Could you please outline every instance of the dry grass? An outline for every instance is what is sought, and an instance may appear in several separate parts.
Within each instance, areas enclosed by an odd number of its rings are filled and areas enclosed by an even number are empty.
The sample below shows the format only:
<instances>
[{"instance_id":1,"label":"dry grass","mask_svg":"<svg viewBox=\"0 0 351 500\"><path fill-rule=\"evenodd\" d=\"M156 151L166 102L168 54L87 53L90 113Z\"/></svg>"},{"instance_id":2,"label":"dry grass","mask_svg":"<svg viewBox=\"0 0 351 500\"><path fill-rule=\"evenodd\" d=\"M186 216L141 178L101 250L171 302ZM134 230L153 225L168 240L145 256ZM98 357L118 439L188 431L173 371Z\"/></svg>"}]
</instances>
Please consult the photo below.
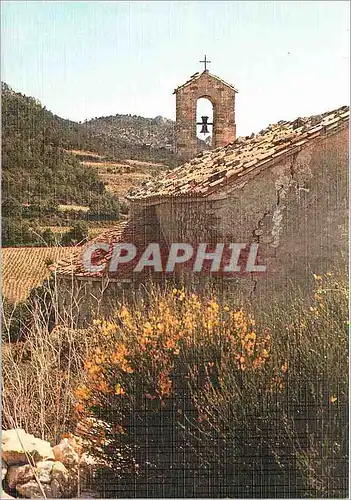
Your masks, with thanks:
<instances>
[{"instance_id":1,"label":"dry grass","mask_svg":"<svg viewBox=\"0 0 351 500\"><path fill-rule=\"evenodd\" d=\"M2 294L9 302L20 302L24 300L29 296L31 289L40 286L50 275L49 265L62 258L68 259L75 251L74 247L24 247L22 248L6 248L2 250Z\"/></svg>"},{"instance_id":2,"label":"dry grass","mask_svg":"<svg viewBox=\"0 0 351 500\"><path fill-rule=\"evenodd\" d=\"M76 401L73 390L80 380L84 360L98 343L94 330L90 328L80 329L75 327L71 309L67 310L58 307L60 293L55 281L45 283L43 287L20 307L16 305L2 307L2 425L4 429L19 427L30 433L52 442L58 442L64 433L73 432L77 422L75 408ZM14 341L10 331L14 323L26 325L26 333L18 340ZM68 308L80 307L72 296ZM53 317L56 325L52 328Z\"/></svg>"},{"instance_id":3,"label":"dry grass","mask_svg":"<svg viewBox=\"0 0 351 500\"><path fill-rule=\"evenodd\" d=\"M106 230L112 229L116 225L114 224L100 224L102 225L98 225L90 227L89 227L88 231L88 235L90 239L91 238L94 237L100 234ZM63 235L63 234L68 232L72 230L72 226L44 226L40 229L42 230L49 229L55 234Z\"/></svg>"},{"instance_id":4,"label":"dry grass","mask_svg":"<svg viewBox=\"0 0 351 500\"><path fill-rule=\"evenodd\" d=\"M125 161L127 164L139 167L158 167L162 169L163 167L163 170L166 166L165 165L161 163L145 162L139 160L127 159L129 160L125 160Z\"/></svg>"},{"instance_id":5,"label":"dry grass","mask_svg":"<svg viewBox=\"0 0 351 500\"><path fill-rule=\"evenodd\" d=\"M82 150L64 150L67 152L72 154L76 156L89 156L98 158L102 158L104 157L95 152L93 152Z\"/></svg>"},{"instance_id":6,"label":"dry grass","mask_svg":"<svg viewBox=\"0 0 351 500\"><path fill-rule=\"evenodd\" d=\"M42 438L57 442L62 434L73 431L76 423L74 411L75 399L72 390L79 375L88 342L86 332L64 328L60 328L50 333L38 317L33 326L31 334L26 341L13 344L4 343L2 351L3 399L2 409L3 413L2 423L4 428L21 428Z\"/></svg>"},{"instance_id":7,"label":"dry grass","mask_svg":"<svg viewBox=\"0 0 351 500\"><path fill-rule=\"evenodd\" d=\"M140 185L144 181L149 179L149 175L132 173L130 174L100 174L101 180L105 183L107 190L123 198L131 188Z\"/></svg>"},{"instance_id":8,"label":"dry grass","mask_svg":"<svg viewBox=\"0 0 351 500\"><path fill-rule=\"evenodd\" d=\"M71 226L64 226L58 225L56 226L44 226L39 229L42 231L46 230L44 229L49 229L55 234L61 234L69 232L72 228Z\"/></svg>"},{"instance_id":9,"label":"dry grass","mask_svg":"<svg viewBox=\"0 0 351 500\"><path fill-rule=\"evenodd\" d=\"M89 228L89 237L91 238L95 237L108 230L112 229L117 225L115 224L116 225L106 226L100 226Z\"/></svg>"},{"instance_id":10,"label":"dry grass","mask_svg":"<svg viewBox=\"0 0 351 500\"><path fill-rule=\"evenodd\" d=\"M77 158L81 157L82 163L86 168L95 168L101 180L105 183L107 190L123 199L130 189L139 185L144 181L149 179L152 176L163 171L168 168L165 164L128 159L121 161L115 161L107 160L102 156L92 152L80 150L71 150L70 153L74 154ZM88 159L84 160L84 157L91 157ZM71 208L77 211L78 208Z\"/></svg>"},{"instance_id":11,"label":"dry grass","mask_svg":"<svg viewBox=\"0 0 351 500\"><path fill-rule=\"evenodd\" d=\"M64 212L69 211L76 211L87 212L89 211L89 207L88 206L72 205L74 204L67 205L61 204L59 205L58 206L58 211Z\"/></svg>"},{"instance_id":12,"label":"dry grass","mask_svg":"<svg viewBox=\"0 0 351 500\"><path fill-rule=\"evenodd\" d=\"M126 167L126 164L110 161L95 162L89 161L84 161L82 162L84 166L99 168L100 169L101 168L102 170L109 167L118 168L122 168Z\"/></svg>"}]
</instances>

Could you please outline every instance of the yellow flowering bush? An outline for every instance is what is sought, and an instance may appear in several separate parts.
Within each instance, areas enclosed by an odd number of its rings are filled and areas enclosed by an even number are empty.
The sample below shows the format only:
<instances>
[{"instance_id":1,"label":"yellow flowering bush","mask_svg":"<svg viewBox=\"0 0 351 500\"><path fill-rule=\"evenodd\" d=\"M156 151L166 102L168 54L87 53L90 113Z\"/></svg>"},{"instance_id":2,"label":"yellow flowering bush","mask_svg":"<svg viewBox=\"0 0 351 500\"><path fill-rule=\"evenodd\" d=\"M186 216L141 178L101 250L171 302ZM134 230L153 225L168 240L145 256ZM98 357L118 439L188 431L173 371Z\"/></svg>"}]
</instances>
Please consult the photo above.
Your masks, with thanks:
<instances>
[{"instance_id":1,"label":"yellow flowering bush","mask_svg":"<svg viewBox=\"0 0 351 500\"><path fill-rule=\"evenodd\" d=\"M206 372L211 364L225 371L229 365L234 369L241 372L248 371L260 371L270 359L271 338L269 331L257 332L253 318L242 309L233 311L226 305L220 305L216 299L201 298L195 294L186 292L182 289L175 289L149 304L143 303L135 310L125 305L121 306L113 321L97 320L93 323L98 330L101 343L84 362L85 384L77 387L76 393L80 406L83 401L88 408L89 403L97 403L99 396L114 394L119 396L130 395L136 381L143 385L143 396L149 399L158 399L162 402L171 396L173 388L172 373L182 365L186 366L188 379L199 369L199 363Z\"/></svg>"},{"instance_id":2,"label":"yellow flowering bush","mask_svg":"<svg viewBox=\"0 0 351 500\"><path fill-rule=\"evenodd\" d=\"M230 478L224 494L239 497L268 496L282 488L292 497L311 490L312 484L316 495L326 495L331 489L341 495L344 490L332 461L344 456L345 444L343 436L345 426L340 424L347 406L347 372L342 363L347 361L347 291L329 275L316 276L314 297L308 304L299 302L295 296L285 308L272 308L271 316L260 317L243 308L236 308L214 296L196 294L182 288L148 295L146 299L122 304L109 320L96 320L94 326L100 341L85 360L82 380L75 390L77 414L97 417L107 423L105 441L96 453L109 459L118 477L115 496L124 496L124 485L135 482L138 496L164 496L162 484L182 484L183 490L171 490L174 496L203 495L201 488L210 473L213 496L217 496L225 478ZM191 479L180 479L179 463ZM322 457L327 455L329 470L324 469ZM287 478L293 469L296 477L293 483ZM262 473L267 466L271 474Z\"/></svg>"},{"instance_id":3,"label":"yellow flowering bush","mask_svg":"<svg viewBox=\"0 0 351 500\"><path fill-rule=\"evenodd\" d=\"M269 329L258 327L252 316L243 309L233 308L214 297L201 296L182 289L174 289L165 293L152 296L150 300L121 306L111 320L95 320L94 325L99 343L85 360L82 380L75 390L77 401L76 409L79 416L96 416L110 423L106 436L106 443L114 442L116 447L122 448L130 461L119 463L119 467L134 470L131 461L131 435L133 435L134 457L138 457L138 474L142 474L142 466L151 461L139 447L145 438L147 428L149 446L158 450L151 459L160 464L174 437L186 448L189 436L183 425L194 427L211 420L211 409L202 397L213 393L217 400L228 397L228 372L239 380L248 380L253 386L255 381L267 392L282 386L282 365L287 361L281 358L278 370L271 366L272 340ZM192 452L187 459L189 468L195 457ZM238 403L243 399L239 392L236 396Z\"/></svg>"}]
</instances>

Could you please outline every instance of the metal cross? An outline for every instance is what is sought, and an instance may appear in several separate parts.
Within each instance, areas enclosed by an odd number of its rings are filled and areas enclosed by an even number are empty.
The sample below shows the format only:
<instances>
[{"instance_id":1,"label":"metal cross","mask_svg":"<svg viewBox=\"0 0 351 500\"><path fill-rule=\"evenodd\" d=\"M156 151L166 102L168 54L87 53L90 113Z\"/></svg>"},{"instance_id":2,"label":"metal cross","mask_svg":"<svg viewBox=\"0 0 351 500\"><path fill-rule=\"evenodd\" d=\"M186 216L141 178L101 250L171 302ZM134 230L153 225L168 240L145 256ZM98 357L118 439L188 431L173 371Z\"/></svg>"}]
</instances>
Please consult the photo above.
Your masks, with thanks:
<instances>
[{"instance_id":1,"label":"metal cross","mask_svg":"<svg viewBox=\"0 0 351 500\"><path fill-rule=\"evenodd\" d=\"M207 59L205 54L204 59L203 61L199 61L200 63L204 63L204 69L206 72L207 68L207 64L212 62L208 60Z\"/></svg>"}]
</instances>

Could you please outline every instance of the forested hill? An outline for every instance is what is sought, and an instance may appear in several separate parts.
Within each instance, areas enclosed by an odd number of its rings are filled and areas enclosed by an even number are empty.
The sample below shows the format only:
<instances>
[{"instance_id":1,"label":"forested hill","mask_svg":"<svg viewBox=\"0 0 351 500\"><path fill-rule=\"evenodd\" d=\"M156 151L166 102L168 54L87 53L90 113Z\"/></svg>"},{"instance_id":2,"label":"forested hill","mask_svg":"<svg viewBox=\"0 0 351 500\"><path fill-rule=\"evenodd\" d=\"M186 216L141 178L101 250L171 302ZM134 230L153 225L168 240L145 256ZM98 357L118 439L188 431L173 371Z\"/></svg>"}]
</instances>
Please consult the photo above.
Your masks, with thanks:
<instances>
[{"instance_id":1,"label":"forested hill","mask_svg":"<svg viewBox=\"0 0 351 500\"><path fill-rule=\"evenodd\" d=\"M174 152L174 122L160 117L153 119L127 115L118 115L95 119L81 123L63 119L49 111L36 99L14 91L5 83L2 83L2 187L3 245L23 244L26 239L23 235L29 227L33 228L38 224L48 224L63 218L58 209L58 205L81 206L90 208L87 217L93 218L115 220L119 218L119 205L116 196L107 191L96 170L92 168L87 168L68 150L77 150L97 153L106 159L114 161L129 159L156 162L172 167L180 163Z\"/></svg>"},{"instance_id":2,"label":"forested hill","mask_svg":"<svg viewBox=\"0 0 351 500\"><path fill-rule=\"evenodd\" d=\"M78 125L58 118L48 111L35 99L12 91L6 84L2 84L2 197L4 214L15 210L16 204L20 205L25 204L47 206L61 203L90 205L96 198L106 194L104 186L94 171L88 171L71 155L64 151L70 144L70 137L78 131Z\"/></svg>"},{"instance_id":3,"label":"forested hill","mask_svg":"<svg viewBox=\"0 0 351 500\"><path fill-rule=\"evenodd\" d=\"M50 222L60 216L58 208L60 204L71 206L77 205L87 207L89 216L119 218L119 206L117 198L106 191L104 184L94 169L87 169L73 156L65 151L75 133L79 134L79 125L60 119L47 110L35 99L12 91L6 84L2 84L2 244L6 246L38 243L33 235L39 233L38 226L45 221Z\"/></svg>"}]
</instances>

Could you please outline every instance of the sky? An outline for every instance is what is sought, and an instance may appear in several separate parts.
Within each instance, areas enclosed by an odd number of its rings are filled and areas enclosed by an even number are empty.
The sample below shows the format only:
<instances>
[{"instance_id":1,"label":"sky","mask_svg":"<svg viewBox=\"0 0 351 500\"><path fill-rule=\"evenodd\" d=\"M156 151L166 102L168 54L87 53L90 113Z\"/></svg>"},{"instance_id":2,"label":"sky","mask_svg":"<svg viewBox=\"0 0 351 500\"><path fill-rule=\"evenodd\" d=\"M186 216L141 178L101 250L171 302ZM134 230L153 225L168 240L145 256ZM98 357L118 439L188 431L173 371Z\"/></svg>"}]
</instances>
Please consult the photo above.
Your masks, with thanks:
<instances>
[{"instance_id":1,"label":"sky","mask_svg":"<svg viewBox=\"0 0 351 500\"><path fill-rule=\"evenodd\" d=\"M203 69L202 60L205 53L211 62L208 70L238 88L236 103L237 135L248 135L282 119L290 120L327 111L349 103L349 53L350 23L349 2L289 1L256 2L186 1L119 2L107 1L6 1L2 2L2 22L1 78L15 90L38 98L49 110L63 117L78 121L99 116L130 113L148 117L162 116L175 119L175 97L172 91L194 73Z\"/></svg>"}]
</instances>

